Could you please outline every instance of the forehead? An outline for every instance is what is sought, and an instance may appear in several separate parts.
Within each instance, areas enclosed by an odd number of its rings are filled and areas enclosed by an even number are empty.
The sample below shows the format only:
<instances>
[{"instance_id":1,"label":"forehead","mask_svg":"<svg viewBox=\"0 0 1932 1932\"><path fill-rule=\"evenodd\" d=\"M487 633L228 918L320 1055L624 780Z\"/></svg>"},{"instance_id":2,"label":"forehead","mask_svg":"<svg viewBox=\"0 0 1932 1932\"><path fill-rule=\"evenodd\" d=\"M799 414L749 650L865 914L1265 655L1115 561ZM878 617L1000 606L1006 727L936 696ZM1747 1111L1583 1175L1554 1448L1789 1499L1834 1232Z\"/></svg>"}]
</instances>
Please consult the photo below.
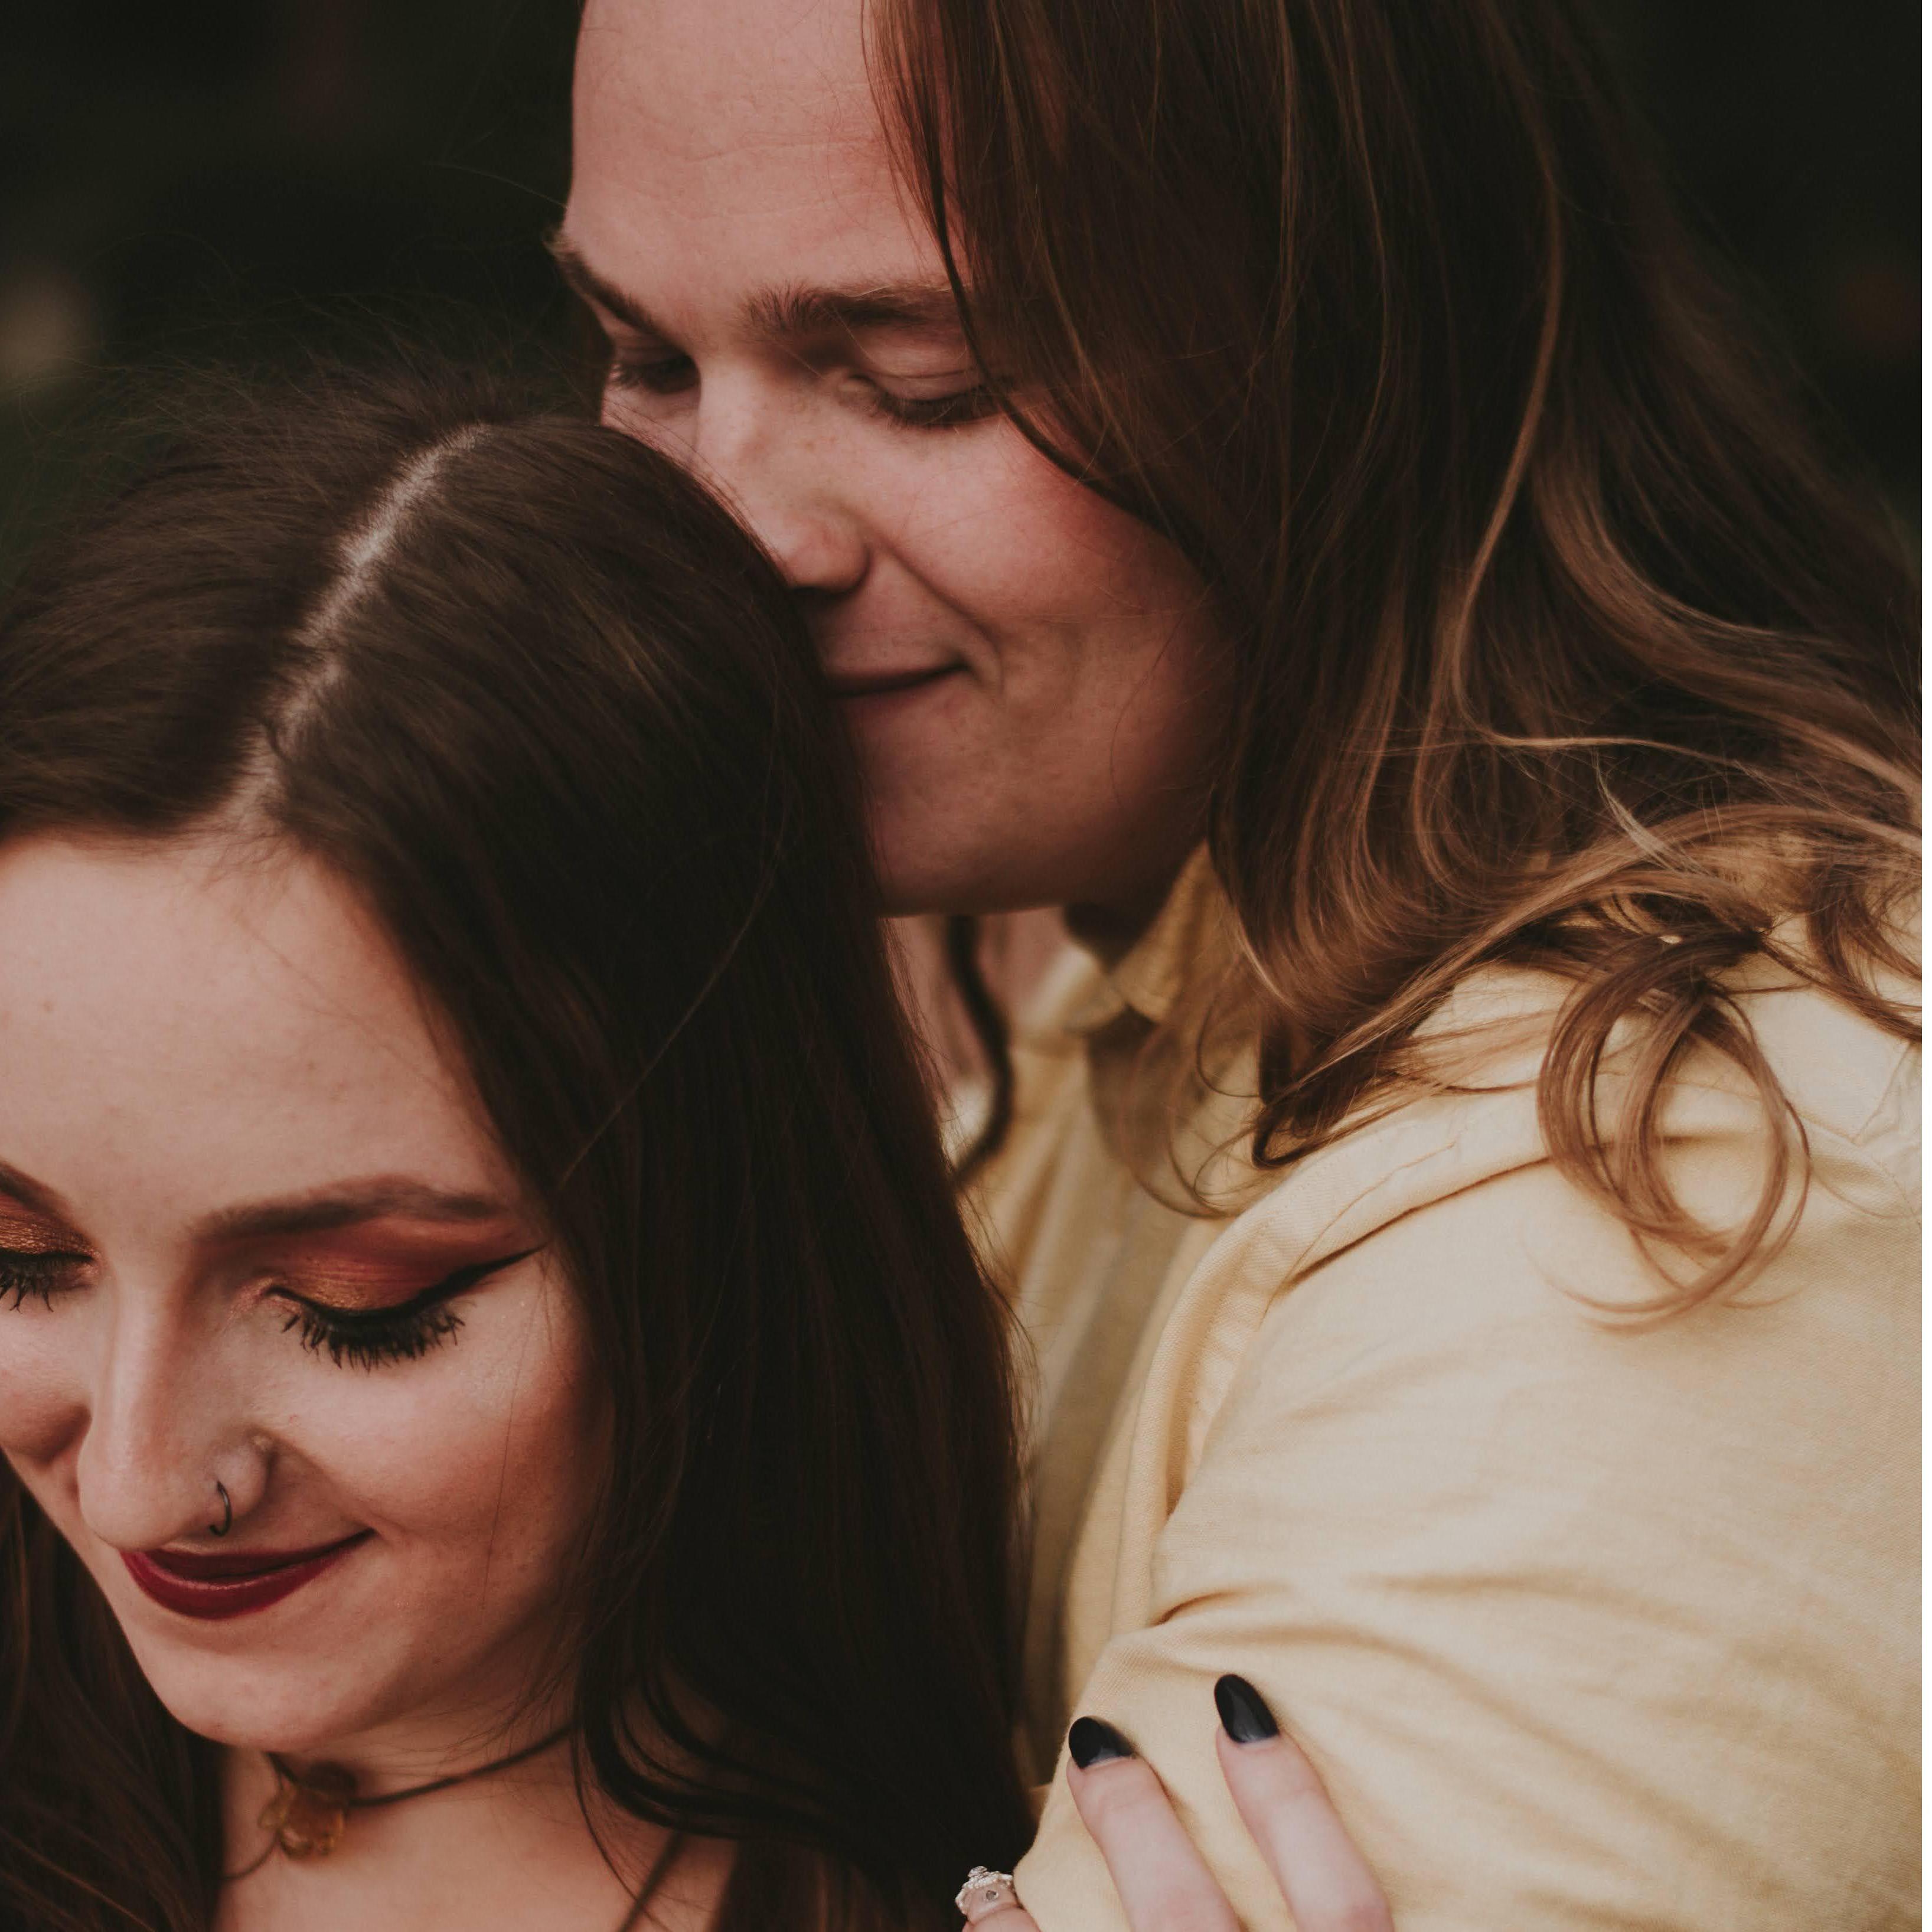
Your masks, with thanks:
<instances>
[{"instance_id":1,"label":"forehead","mask_svg":"<svg viewBox=\"0 0 1932 1932\"><path fill-rule=\"evenodd\" d=\"M419 1174L454 1189L495 1178L494 1146L432 1032L414 987L386 940L350 891L322 868L299 858L238 859L184 842L155 848L48 838L0 848L0 1158L68 1197L80 1209L176 1222L230 1203L324 1186L346 1174L388 1171Z\"/></svg>"},{"instance_id":2,"label":"forehead","mask_svg":"<svg viewBox=\"0 0 1932 1932\"><path fill-rule=\"evenodd\" d=\"M808 281L831 286L936 277L938 253L903 207L868 82L860 0L590 0L580 39L575 86L574 179L564 233L592 267L661 310L682 304L696 311L761 287Z\"/></svg>"}]
</instances>

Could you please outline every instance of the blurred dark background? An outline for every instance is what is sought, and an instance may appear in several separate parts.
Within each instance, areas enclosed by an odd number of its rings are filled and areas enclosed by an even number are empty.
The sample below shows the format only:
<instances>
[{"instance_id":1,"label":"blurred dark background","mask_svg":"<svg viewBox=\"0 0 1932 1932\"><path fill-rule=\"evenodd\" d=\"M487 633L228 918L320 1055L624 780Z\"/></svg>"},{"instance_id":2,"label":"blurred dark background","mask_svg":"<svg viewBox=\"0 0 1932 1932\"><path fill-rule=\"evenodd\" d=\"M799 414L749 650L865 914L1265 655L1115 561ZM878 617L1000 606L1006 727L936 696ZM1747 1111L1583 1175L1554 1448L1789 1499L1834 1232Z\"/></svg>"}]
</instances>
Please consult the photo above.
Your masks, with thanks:
<instances>
[{"instance_id":1,"label":"blurred dark background","mask_svg":"<svg viewBox=\"0 0 1932 1932\"><path fill-rule=\"evenodd\" d=\"M64 484L69 430L110 405L118 372L186 359L273 364L307 344L394 320L414 334L475 339L474 316L488 316L501 342L533 355L563 344L571 321L539 240L560 214L568 177L568 95L574 0L15 0L0 16L0 580ZM1593 0L1612 28L1683 201L1801 364L1820 400L1910 524L1918 517L1918 20L1905 0Z\"/></svg>"}]
</instances>

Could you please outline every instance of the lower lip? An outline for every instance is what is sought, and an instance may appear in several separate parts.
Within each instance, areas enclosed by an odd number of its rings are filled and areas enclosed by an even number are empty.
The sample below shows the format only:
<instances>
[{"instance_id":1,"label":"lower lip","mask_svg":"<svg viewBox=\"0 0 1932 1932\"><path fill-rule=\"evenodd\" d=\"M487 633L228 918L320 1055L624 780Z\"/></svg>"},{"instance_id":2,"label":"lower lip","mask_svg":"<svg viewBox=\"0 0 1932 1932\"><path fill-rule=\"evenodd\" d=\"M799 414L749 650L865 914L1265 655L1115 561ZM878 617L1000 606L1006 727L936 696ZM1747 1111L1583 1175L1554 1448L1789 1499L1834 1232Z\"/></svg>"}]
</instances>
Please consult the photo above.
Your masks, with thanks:
<instances>
[{"instance_id":1,"label":"lower lip","mask_svg":"<svg viewBox=\"0 0 1932 1932\"><path fill-rule=\"evenodd\" d=\"M271 1567L224 1577L188 1578L169 1569L146 1552L123 1552L122 1561L135 1582L148 1598L176 1613L202 1620L223 1620L265 1610L320 1577L373 1534L367 1530L336 1544Z\"/></svg>"}]
</instances>

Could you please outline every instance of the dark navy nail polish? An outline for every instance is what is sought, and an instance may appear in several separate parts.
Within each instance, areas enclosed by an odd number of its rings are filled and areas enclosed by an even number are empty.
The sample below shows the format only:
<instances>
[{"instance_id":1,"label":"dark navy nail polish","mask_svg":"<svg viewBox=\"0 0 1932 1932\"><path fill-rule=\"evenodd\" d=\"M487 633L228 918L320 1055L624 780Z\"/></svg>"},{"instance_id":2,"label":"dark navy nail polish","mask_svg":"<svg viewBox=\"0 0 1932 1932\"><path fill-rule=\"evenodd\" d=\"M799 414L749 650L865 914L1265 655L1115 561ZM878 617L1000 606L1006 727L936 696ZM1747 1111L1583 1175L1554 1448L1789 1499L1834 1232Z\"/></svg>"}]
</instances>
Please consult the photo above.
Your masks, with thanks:
<instances>
[{"instance_id":1,"label":"dark navy nail polish","mask_svg":"<svg viewBox=\"0 0 1932 1932\"><path fill-rule=\"evenodd\" d=\"M1220 1678L1214 1688L1215 1700L1223 1728L1233 1742L1249 1744L1279 1736L1280 1728L1265 1701L1252 1684L1239 1676L1228 1674Z\"/></svg>"},{"instance_id":2,"label":"dark navy nail polish","mask_svg":"<svg viewBox=\"0 0 1932 1932\"><path fill-rule=\"evenodd\" d=\"M1136 1754L1132 1745L1118 1730L1101 1719L1082 1715L1073 1722L1068 1735L1069 1750L1076 1766L1084 1770L1106 1762L1134 1757Z\"/></svg>"}]
</instances>

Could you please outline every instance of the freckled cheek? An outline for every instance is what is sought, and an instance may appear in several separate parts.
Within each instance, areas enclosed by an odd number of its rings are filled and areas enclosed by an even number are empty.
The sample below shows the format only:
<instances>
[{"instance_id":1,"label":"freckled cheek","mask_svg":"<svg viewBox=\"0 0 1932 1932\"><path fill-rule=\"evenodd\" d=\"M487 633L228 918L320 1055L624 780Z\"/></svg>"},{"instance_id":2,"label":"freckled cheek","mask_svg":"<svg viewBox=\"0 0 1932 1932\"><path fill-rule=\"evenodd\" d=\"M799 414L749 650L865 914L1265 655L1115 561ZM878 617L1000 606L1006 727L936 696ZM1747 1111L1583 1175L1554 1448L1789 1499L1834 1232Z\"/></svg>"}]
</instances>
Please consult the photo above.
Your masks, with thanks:
<instances>
[{"instance_id":1,"label":"freckled cheek","mask_svg":"<svg viewBox=\"0 0 1932 1932\"><path fill-rule=\"evenodd\" d=\"M323 1475L342 1507L404 1551L433 1550L459 1571L525 1562L548 1564L569 1542L601 1466L598 1395L580 1351L568 1346L494 1354L466 1335L457 1345L425 1359L428 1374L336 1371L350 1386L331 1400L287 1418L284 1440Z\"/></svg>"},{"instance_id":2,"label":"freckled cheek","mask_svg":"<svg viewBox=\"0 0 1932 1932\"><path fill-rule=\"evenodd\" d=\"M1025 638L1060 640L1066 631L1113 631L1151 616L1164 634L1168 617L1196 604L1200 580L1184 556L1134 518L1079 486L1034 453L994 451L920 488L915 479L899 477L882 496L892 542L909 567L944 598L1009 650Z\"/></svg>"},{"instance_id":3,"label":"freckled cheek","mask_svg":"<svg viewBox=\"0 0 1932 1932\"><path fill-rule=\"evenodd\" d=\"M61 1333L64 1325L47 1311L31 1305L18 1309L0 1307L0 1449L19 1466L47 1462L80 1439L88 1411L88 1385L85 1376L77 1372L73 1335Z\"/></svg>"}]
</instances>

